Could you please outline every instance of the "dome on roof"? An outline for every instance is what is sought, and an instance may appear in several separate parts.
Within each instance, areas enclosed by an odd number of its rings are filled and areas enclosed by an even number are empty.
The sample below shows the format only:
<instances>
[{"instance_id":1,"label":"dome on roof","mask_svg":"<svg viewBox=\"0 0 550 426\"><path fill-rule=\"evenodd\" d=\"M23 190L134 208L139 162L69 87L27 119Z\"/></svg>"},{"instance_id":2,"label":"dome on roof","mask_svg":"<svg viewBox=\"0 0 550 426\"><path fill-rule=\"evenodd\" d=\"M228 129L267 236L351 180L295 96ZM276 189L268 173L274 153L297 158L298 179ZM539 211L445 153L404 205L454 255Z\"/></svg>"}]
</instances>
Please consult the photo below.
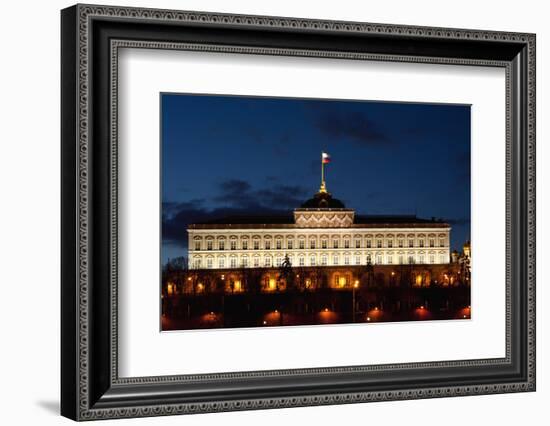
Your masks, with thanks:
<instances>
[{"instance_id":1,"label":"dome on roof","mask_svg":"<svg viewBox=\"0 0 550 426\"><path fill-rule=\"evenodd\" d=\"M308 200L301 205L301 208L324 209L344 209L345 205L339 200L335 198L333 198L331 194L327 192L319 192L314 195L314 197Z\"/></svg>"}]
</instances>

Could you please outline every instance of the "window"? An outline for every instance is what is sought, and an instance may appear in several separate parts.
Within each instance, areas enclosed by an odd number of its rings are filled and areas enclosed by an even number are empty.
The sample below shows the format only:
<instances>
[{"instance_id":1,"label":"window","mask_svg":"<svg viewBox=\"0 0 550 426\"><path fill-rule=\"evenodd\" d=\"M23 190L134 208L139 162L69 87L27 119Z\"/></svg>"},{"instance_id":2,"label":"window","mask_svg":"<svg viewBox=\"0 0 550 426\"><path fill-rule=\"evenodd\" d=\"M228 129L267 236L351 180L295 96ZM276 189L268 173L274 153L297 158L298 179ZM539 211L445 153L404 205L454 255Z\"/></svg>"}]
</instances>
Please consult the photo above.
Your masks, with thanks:
<instances>
[{"instance_id":1,"label":"window","mask_svg":"<svg viewBox=\"0 0 550 426\"><path fill-rule=\"evenodd\" d=\"M424 255L420 254L422 255L419 255L419 262L420 264L424 264Z\"/></svg>"},{"instance_id":2,"label":"window","mask_svg":"<svg viewBox=\"0 0 550 426\"><path fill-rule=\"evenodd\" d=\"M409 248L415 247L414 246L414 241L413 239L409 239L408 242Z\"/></svg>"},{"instance_id":3,"label":"window","mask_svg":"<svg viewBox=\"0 0 550 426\"><path fill-rule=\"evenodd\" d=\"M355 256L355 263L356 265L360 265L361 263L361 257L359 256Z\"/></svg>"},{"instance_id":4,"label":"window","mask_svg":"<svg viewBox=\"0 0 550 426\"><path fill-rule=\"evenodd\" d=\"M259 246L260 244L259 240L254 240L253 242L253 246L254 250L259 250Z\"/></svg>"},{"instance_id":5,"label":"window","mask_svg":"<svg viewBox=\"0 0 550 426\"><path fill-rule=\"evenodd\" d=\"M367 263L371 263L372 261L371 259L371 255L367 255L366 260Z\"/></svg>"},{"instance_id":6,"label":"window","mask_svg":"<svg viewBox=\"0 0 550 426\"><path fill-rule=\"evenodd\" d=\"M408 258L408 262L409 264L413 264L414 262L414 257L413 255L409 255Z\"/></svg>"},{"instance_id":7,"label":"window","mask_svg":"<svg viewBox=\"0 0 550 426\"><path fill-rule=\"evenodd\" d=\"M430 264L434 264L435 262L435 257L434 255L430 255L429 260Z\"/></svg>"},{"instance_id":8,"label":"window","mask_svg":"<svg viewBox=\"0 0 550 426\"><path fill-rule=\"evenodd\" d=\"M327 261L327 256L325 255L323 255L321 259L321 264L324 266L326 266L328 262Z\"/></svg>"},{"instance_id":9,"label":"window","mask_svg":"<svg viewBox=\"0 0 550 426\"><path fill-rule=\"evenodd\" d=\"M267 240L266 242L265 240L265 249L268 250L271 248L271 241Z\"/></svg>"},{"instance_id":10,"label":"window","mask_svg":"<svg viewBox=\"0 0 550 426\"><path fill-rule=\"evenodd\" d=\"M333 248L336 249L339 247L339 243L338 240L333 240Z\"/></svg>"},{"instance_id":11,"label":"window","mask_svg":"<svg viewBox=\"0 0 550 426\"><path fill-rule=\"evenodd\" d=\"M194 263L195 268L201 268L201 259L195 259Z\"/></svg>"},{"instance_id":12,"label":"window","mask_svg":"<svg viewBox=\"0 0 550 426\"><path fill-rule=\"evenodd\" d=\"M230 249L232 250L236 250L237 246L237 244L236 240L231 240L230 243Z\"/></svg>"},{"instance_id":13,"label":"window","mask_svg":"<svg viewBox=\"0 0 550 426\"><path fill-rule=\"evenodd\" d=\"M440 247L444 247L445 245L445 239L441 238L440 241Z\"/></svg>"},{"instance_id":14,"label":"window","mask_svg":"<svg viewBox=\"0 0 550 426\"><path fill-rule=\"evenodd\" d=\"M276 249L280 250L282 247L282 242L279 238L277 241L276 239Z\"/></svg>"},{"instance_id":15,"label":"window","mask_svg":"<svg viewBox=\"0 0 550 426\"><path fill-rule=\"evenodd\" d=\"M218 264L219 268L224 268L225 266L224 258L220 258L218 261Z\"/></svg>"},{"instance_id":16,"label":"window","mask_svg":"<svg viewBox=\"0 0 550 426\"><path fill-rule=\"evenodd\" d=\"M361 241L358 239L356 239L355 242L355 248L360 248L361 244Z\"/></svg>"},{"instance_id":17,"label":"window","mask_svg":"<svg viewBox=\"0 0 550 426\"><path fill-rule=\"evenodd\" d=\"M213 247L212 241L210 240L208 240L207 243L207 250L211 251Z\"/></svg>"},{"instance_id":18,"label":"window","mask_svg":"<svg viewBox=\"0 0 550 426\"><path fill-rule=\"evenodd\" d=\"M207 258L207 268L211 269L213 266L213 261L210 257L208 260Z\"/></svg>"},{"instance_id":19,"label":"window","mask_svg":"<svg viewBox=\"0 0 550 426\"><path fill-rule=\"evenodd\" d=\"M220 242L219 240L219 250L224 250L225 248L225 241L221 240Z\"/></svg>"},{"instance_id":20,"label":"window","mask_svg":"<svg viewBox=\"0 0 550 426\"><path fill-rule=\"evenodd\" d=\"M271 257L266 257L264 261L265 268L266 267L271 267Z\"/></svg>"},{"instance_id":21,"label":"window","mask_svg":"<svg viewBox=\"0 0 550 426\"><path fill-rule=\"evenodd\" d=\"M290 239L287 243L287 248L290 250L294 249L293 248L293 241L291 240Z\"/></svg>"},{"instance_id":22,"label":"window","mask_svg":"<svg viewBox=\"0 0 550 426\"><path fill-rule=\"evenodd\" d=\"M339 263L339 257L338 255L334 255L333 258L333 265L338 265Z\"/></svg>"},{"instance_id":23,"label":"window","mask_svg":"<svg viewBox=\"0 0 550 426\"><path fill-rule=\"evenodd\" d=\"M444 255L440 255L440 263L442 264L446 263L445 258L445 256Z\"/></svg>"},{"instance_id":24,"label":"window","mask_svg":"<svg viewBox=\"0 0 550 426\"><path fill-rule=\"evenodd\" d=\"M350 263L350 258L349 256L345 256L344 259L344 263L345 265L349 265Z\"/></svg>"},{"instance_id":25,"label":"window","mask_svg":"<svg viewBox=\"0 0 550 426\"><path fill-rule=\"evenodd\" d=\"M195 250L200 251L201 249L201 243L198 241L196 241L195 244Z\"/></svg>"},{"instance_id":26,"label":"window","mask_svg":"<svg viewBox=\"0 0 550 426\"><path fill-rule=\"evenodd\" d=\"M242 243L242 248L243 250L247 250L248 248L248 240L243 240Z\"/></svg>"},{"instance_id":27,"label":"window","mask_svg":"<svg viewBox=\"0 0 550 426\"><path fill-rule=\"evenodd\" d=\"M328 243L326 239L324 239L321 241L322 245L322 249L327 249Z\"/></svg>"},{"instance_id":28,"label":"window","mask_svg":"<svg viewBox=\"0 0 550 426\"><path fill-rule=\"evenodd\" d=\"M348 240L344 240L344 248L348 249L349 247L350 249L350 241Z\"/></svg>"},{"instance_id":29,"label":"window","mask_svg":"<svg viewBox=\"0 0 550 426\"><path fill-rule=\"evenodd\" d=\"M315 240L310 240L310 249L315 249L316 245L316 244Z\"/></svg>"},{"instance_id":30,"label":"window","mask_svg":"<svg viewBox=\"0 0 550 426\"><path fill-rule=\"evenodd\" d=\"M255 257L253 263L254 261L254 267L259 267L260 263L260 261L259 257Z\"/></svg>"},{"instance_id":31,"label":"window","mask_svg":"<svg viewBox=\"0 0 550 426\"><path fill-rule=\"evenodd\" d=\"M429 242L429 246L433 248L434 246L435 248L435 241L434 239L430 239Z\"/></svg>"},{"instance_id":32,"label":"window","mask_svg":"<svg viewBox=\"0 0 550 426\"><path fill-rule=\"evenodd\" d=\"M382 248L382 240L377 240L377 248Z\"/></svg>"},{"instance_id":33,"label":"window","mask_svg":"<svg viewBox=\"0 0 550 426\"><path fill-rule=\"evenodd\" d=\"M424 247L424 240L422 239L420 240L419 241L419 247Z\"/></svg>"},{"instance_id":34,"label":"window","mask_svg":"<svg viewBox=\"0 0 550 426\"><path fill-rule=\"evenodd\" d=\"M387 244L388 248L392 248L393 246L393 240L388 240Z\"/></svg>"},{"instance_id":35,"label":"window","mask_svg":"<svg viewBox=\"0 0 550 426\"><path fill-rule=\"evenodd\" d=\"M232 268L236 268L237 264L237 259L233 257L233 258L230 259L230 267Z\"/></svg>"},{"instance_id":36,"label":"window","mask_svg":"<svg viewBox=\"0 0 550 426\"><path fill-rule=\"evenodd\" d=\"M310 259L310 266L314 266L316 265L316 261L315 256L312 256Z\"/></svg>"},{"instance_id":37,"label":"window","mask_svg":"<svg viewBox=\"0 0 550 426\"><path fill-rule=\"evenodd\" d=\"M242 259L242 266L246 268L248 267L248 257L247 259L246 257Z\"/></svg>"},{"instance_id":38,"label":"window","mask_svg":"<svg viewBox=\"0 0 550 426\"><path fill-rule=\"evenodd\" d=\"M371 248L371 240L367 240L366 243L367 248Z\"/></svg>"},{"instance_id":39,"label":"window","mask_svg":"<svg viewBox=\"0 0 550 426\"><path fill-rule=\"evenodd\" d=\"M299 266L305 266L305 259L303 256L299 258Z\"/></svg>"},{"instance_id":40,"label":"window","mask_svg":"<svg viewBox=\"0 0 550 426\"><path fill-rule=\"evenodd\" d=\"M376 258L376 264L382 264L382 257L381 255L377 255Z\"/></svg>"},{"instance_id":41,"label":"window","mask_svg":"<svg viewBox=\"0 0 550 426\"><path fill-rule=\"evenodd\" d=\"M299 249L304 249L305 247L305 239L304 241L303 239L299 241Z\"/></svg>"},{"instance_id":42,"label":"window","mask_svg":"<svg viewBox=\"0 0 550 426\"><path fill-rule=\"evenodd\" d=\"M403 264L404 262L404 257L403 255L399 255L399 264Z\"/></svg>"},{"instance_id":43,"label":"window","mask_svg":"<svg viewBox=\"0 0 550 426\"><path fill-rule=\"evenodd\" d=\"M388 255L387 259L387 263L389 264L393 264L393 257L392 255Z\"/></svg>"},{"instance_id":44,"label":"window","mask_svg":"<svg viewBox=\"0 0 550 426\"><path fill-rule=\"evenodd\" d=\"M282 258L281 257L277 257L276 260L276 265L277 267L281 266L282 262Z\"/></svg>"}]
</instances>

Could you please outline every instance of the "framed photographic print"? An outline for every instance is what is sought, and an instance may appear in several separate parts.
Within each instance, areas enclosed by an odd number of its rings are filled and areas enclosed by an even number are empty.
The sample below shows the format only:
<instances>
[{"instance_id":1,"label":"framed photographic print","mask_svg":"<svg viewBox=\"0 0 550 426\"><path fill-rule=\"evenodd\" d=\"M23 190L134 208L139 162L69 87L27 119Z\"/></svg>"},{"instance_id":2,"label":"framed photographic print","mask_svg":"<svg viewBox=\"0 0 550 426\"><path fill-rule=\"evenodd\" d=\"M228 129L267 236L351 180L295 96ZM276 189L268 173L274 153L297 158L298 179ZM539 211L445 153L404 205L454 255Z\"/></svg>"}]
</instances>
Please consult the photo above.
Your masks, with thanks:
<instances>
[{"instance_id":1,"label":"framed photographic print","mask_svg":"<svg viewBox=\"0 0 550 426\"><path fill-rule=\"evenodd\" d=\"M62 414L76 420L131 417L527 391L535 390L535 35L529 34L82 5L62 10Z\"/></svg>"}]
</instances>

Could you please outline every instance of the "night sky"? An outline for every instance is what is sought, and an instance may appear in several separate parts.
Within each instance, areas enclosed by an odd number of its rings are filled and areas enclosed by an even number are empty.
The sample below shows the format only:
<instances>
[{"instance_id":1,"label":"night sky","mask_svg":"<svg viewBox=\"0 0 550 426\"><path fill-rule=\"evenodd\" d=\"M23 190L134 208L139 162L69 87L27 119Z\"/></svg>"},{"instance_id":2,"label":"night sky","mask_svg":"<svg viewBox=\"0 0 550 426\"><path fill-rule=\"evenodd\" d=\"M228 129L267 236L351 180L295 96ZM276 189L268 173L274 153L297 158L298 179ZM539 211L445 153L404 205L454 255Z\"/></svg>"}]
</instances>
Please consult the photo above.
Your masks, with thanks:
<instances>
[{"instance_id":1,"label":"night sky","mask_svg":"<svg viewBox=\"0 0 550 426\"><path fill-rule=\"evenodd\" d=\"M162 190L162 261L187 254L187 224L233 215L270 214L288 214L319 190L321 150L331 154L331 162L326 168L327 190L359 214L416 214L423 218L442 218L452 225L451 238L452 248L459 250L470 236L470 107L463 105L370 102L361 101L167 94L161 94Z\"/></svg>"}]
</instances>

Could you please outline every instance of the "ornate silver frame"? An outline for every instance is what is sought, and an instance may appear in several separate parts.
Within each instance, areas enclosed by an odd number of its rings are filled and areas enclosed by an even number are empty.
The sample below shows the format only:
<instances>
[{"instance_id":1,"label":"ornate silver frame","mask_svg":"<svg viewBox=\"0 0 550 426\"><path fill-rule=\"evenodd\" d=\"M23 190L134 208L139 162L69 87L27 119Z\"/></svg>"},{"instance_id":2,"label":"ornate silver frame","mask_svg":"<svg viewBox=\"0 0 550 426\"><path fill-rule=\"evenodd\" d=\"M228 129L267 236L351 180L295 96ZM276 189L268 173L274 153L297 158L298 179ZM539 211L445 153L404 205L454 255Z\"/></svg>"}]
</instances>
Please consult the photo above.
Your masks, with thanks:
<instances>
[{"instance_id":1,"label":"ornate silver frame","mask_svg":"<svg viewBox=\"0 0 550 426\"><path fill-rule=\"evenodd\" d=\"M62 203L62 414L76 420L82 420L313 405L526 391L535 390L535 35L526 34L253 16L78 5L62 11L62 162L63 166ZM506 71L506 191L507 195L506 230L506 358L421 363L331 367L312 369L128 378L118 378L117 273L117 176L118 50L127 47L188 50L283 56L303 56L358 60L412 62L503 67ZM271 45L248 45L249 32L282 36ZM236 42L222 43L209 40L208 29L225 30ZM307 33L332 41L336 49L326 49L301 39ZM409 47L419 45L417 54L405 54L387 47L397 42ZM237 393L225 392L223 386L236 380L244 384ZM464 56L428 54L446 48ZM412 377L425 377L430 385L416 385ZM157 40L140 38L146 33ZM480 377L480 371L487 371L487 377ZM335 388L335 380L344 385Z\"/></svg>"}]
</instances>

